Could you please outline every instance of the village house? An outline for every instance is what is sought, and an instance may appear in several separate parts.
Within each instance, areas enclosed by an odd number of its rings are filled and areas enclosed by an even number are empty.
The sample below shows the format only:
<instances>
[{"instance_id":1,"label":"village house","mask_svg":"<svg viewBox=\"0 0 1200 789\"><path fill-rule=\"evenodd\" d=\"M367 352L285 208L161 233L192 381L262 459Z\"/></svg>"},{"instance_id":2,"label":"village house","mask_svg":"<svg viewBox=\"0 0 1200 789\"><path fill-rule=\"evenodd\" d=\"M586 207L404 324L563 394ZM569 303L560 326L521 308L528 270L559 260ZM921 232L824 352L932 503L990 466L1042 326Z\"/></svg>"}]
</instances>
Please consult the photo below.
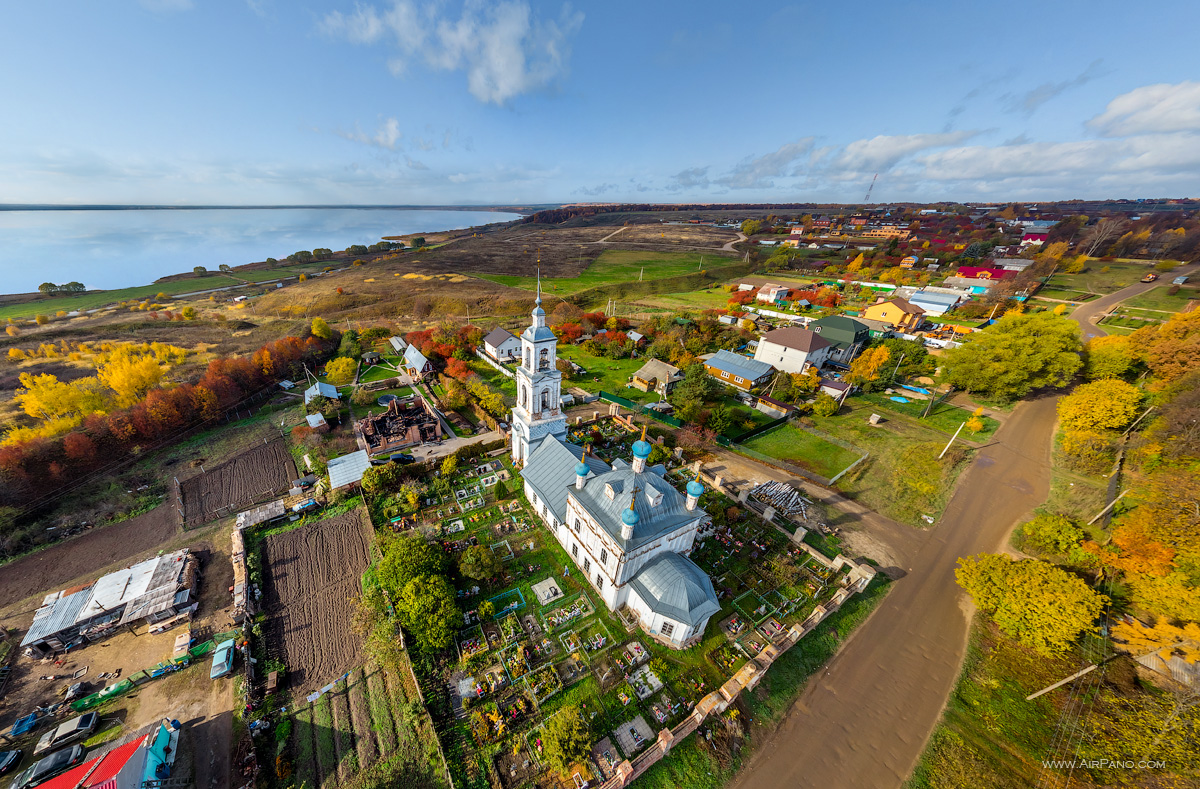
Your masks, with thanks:
<instances>
[{"instance_id":1,"label":"village house","mask_svg":"<svg viewBox=\"0 0 1200 789\"><path fill-rule=\"evenodd\" d=\"M772 284L767 284L762 286L755 297L757 301L772 303L777 303L787 298L792 289L782 285Z\"/></svg>"},{"instance_id":2,"label":"village house","mask_svg":"<svg viewBox=\"0 0 1200 789\"><path fill-rule=\"evenodd\" d=\"M703 360L708 374L720 381L745 391L766 385L771 379L775 370L770 364L741 356L723 349Z\"/></svg>"},{"instance_id":3,"label":"village house","mask_svg":"<svg viewBox=\"0 0 1200 789\"><path fill-rule=\"evenodd\" d=\"M913 333L919 328L923 320L925 312L922 308L902 298L896 297L872 305L863 310L863 317L872 320L881 321L908 333Z\"/></svg>"},{"instance_id":4,"label":"village house","mask_svg":"<svg viewBox=\"0 0 1200 789\"><path fill-rule=\"evenodd\" d=\"M498 327L488 334L483 341L485 353L493 359L502 362L510 362L519 358L520 348L520 342L517 337L506 330Z\"/></svg>"},{"instance_id":5,"label":"village house","mask_svg":"<svg viewBox=\"0 0 1200 789\"><path fill-rule=\"evenodd\" d=\"M810 367L819 368L827 361L832 344L820 335L808 329L794 326L769 331L761 337L754 356L756 360L769 364L777 370L790 373L802 373Z\"/></svg>"},{"instance_id":6,"label":"village house","mask_svg":"<svg viewBox=\"0 0 1200 789\"><path fill-rule=\"evenodd\" d=\"M415 378L422 378L426 375L434 372L435 369L433 365L420 351L415 345L410 345L405 349L404 356L404 365L411 376Z\"/></svg>"},{"instance_id":7,"label":"village house","mask_svg":"<svg viewBox=\"0 0 1200 789\"><path fill-rule=\"evenodd\" d=\"M333 400L339 399L339 395L336 386L328 383L320 382L316 382L304 391L304 402L306 405L312 400L317 397L324 397Z\"/></svg>"},{"instance_id":8,"label":"village house","mask_svg":"<svg viewBox=\"0 0 1200 789\"><path fill-rule=\"evenodd\" d=\"M677 384L684 379L683 373L677 368L667 363L657 359L651 359L631 376L631 386L644 392L656 392L662 397L667 397Z\"/></svg>"},{"instance_id":9,"label":"village house","mask_svg":"<svg viewBox=\"0 0 1200 789\"><path fill-rule=\"evenodd\" d=\"M865 324L845 316L836 315L823 317L809 324L809 328L831 344L828 360L847 365L866 347L870 340L869 328Z\"/></svg>"}]
</instances>

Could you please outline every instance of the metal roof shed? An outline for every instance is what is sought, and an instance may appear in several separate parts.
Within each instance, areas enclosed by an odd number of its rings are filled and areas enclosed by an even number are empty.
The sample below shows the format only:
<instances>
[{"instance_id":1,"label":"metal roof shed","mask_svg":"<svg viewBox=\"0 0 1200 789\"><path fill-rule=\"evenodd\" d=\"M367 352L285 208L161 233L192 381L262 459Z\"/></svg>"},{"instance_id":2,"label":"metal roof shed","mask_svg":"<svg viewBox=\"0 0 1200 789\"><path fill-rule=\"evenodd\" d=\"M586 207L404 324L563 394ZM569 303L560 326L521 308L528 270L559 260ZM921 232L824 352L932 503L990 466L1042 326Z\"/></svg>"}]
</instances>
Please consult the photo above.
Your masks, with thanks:
<instances>
[{"instance_id":1,"label":"metal roof shed","mask_svg":"<svg viewBox=\"0 0 1200 789\"><path fill-rule=\"evenodd\" d=\"M336 490L343 487L361 482L362 477L366 469L370 467L370 459L366 450L360 450L353 453L329 460L327 466L331 490Z\"/></svg>"}]
</instances>

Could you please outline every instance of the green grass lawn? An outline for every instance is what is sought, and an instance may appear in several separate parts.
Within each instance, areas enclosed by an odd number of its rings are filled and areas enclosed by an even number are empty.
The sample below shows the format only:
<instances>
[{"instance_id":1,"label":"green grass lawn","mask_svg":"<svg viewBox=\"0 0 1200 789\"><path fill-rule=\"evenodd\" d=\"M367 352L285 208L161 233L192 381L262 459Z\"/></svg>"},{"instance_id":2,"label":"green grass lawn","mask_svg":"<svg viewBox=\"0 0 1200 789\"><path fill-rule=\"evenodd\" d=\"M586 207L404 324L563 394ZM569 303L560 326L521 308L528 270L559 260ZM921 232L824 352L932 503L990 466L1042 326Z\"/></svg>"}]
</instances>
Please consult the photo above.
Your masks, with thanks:
<instances>
[{"instance_id":1,"label":"green grass lawn","mask_svg":"<svg viewBox=\"0 0 1200 789\"><path fill-rule=\"evenodd\" d=\"M372 365L365 368L359 379L360 382L366 383L384 380L401 376L402 372L385 365Z\"/></svg>"},{"instance_id":2,"label":"green grass lawn","mask_svg":"<svg viewBox=\"0 0 1200 789\"><path fill-rule=\"evenodd\" d=\"M516 388L515 379L505 375L487 363L481 360L473 359L469 364L473 370L493 388L503 393L507 402L511 405L516 402Z\"/></svg>"},{"instance_id":3,"label":"green grass lawn","mask_svg":"<svg viewBox=\"0 0 1200 789\"><path fill-rule=\"evenodd\" d=\"M152 297L161 292L171 295L243 284L224 276L209 276L114 290L99 291L26 303L0 306L0 319L13 318L31 318L38 314L52 315L59 310L71 311L92 309L123 301Z\"/></svg>"},{"instance_id":4,"label":"green grass lawn","mask_svg":"<svg viewBox=\"0 0 1200 789\"><path fill-rule=\"evenodd\" d=\"M297 277L300 272L270 269L268 270L258 270L236 271L231 272L232 276L254 282L262 282L280 279L287 277Z\"/></svg>"},{"instance_id":5,"label":"green grass lawn","mask_svg":"<svg viewBox=\"0 0 1200 789\"><path fill-rule=\"evenodd\" d=\"M892 396L881 393L865 393L857 396L868 403L920 420L924 425L951 435L966 421L972 416L971 412L945 402L938 404L929 416L920 419L928 401L911 399L906 403L901 403L888 399ZM965 429L959 436L973 440L981 440L991 435L1000 426L997 421L986 416L981 416L985 428L977 433L970 433ZM903 396L903 390L898 390L898 396Z\"/></svg>"},{"instance_id":6,"label":"green grass lawn","mask_svg":"<svg viewBox=\"0 0 1200 789\"><path fill-rule=\"evenodd\" d=\"M733 418L730 427L721 434L730 439L750 430L761 426L769 422L774 418L755 409L743 404L731 397L725 397L717 401L727 406ZM747 420L754 423L752 427L745 427Z\"/></svg>"},{"instance_id":7,"label":"green grass lawn","mask_svg":"<svg viewBox=\"0 0 1200 789\"><path fill-rule=\"evenodd\" d=\"M577 385L590 392L594 393L603 390L640 403L650 403L660 399L656 392L645 393L631 387L625 388L632 374L642 367L646 362L645 358L616 360L605 357L599 357L586 353L580 346L560 345L557 352L560 357L574 362L584 368L587 373L569 382L564 382L564 386Z\"/></svg>"},{"instance_id":8,"label":"green grass lawn","mask_svg":"<svg viewBox=\"0 0 1200 789\"><path fill-rule=\"evenodd\" d=\"M606 250L577 278L542 278L542 288L547 294L567 295L591 288L615 283L659 279L694 273L700 269L703 257L703 269L713 272L724 266L741 262L736 259L711 252L661 252ZM529 290L536 290L537 278L508 275L481 275L475 276L504 285Z\"/></svg>"},{"instance_id":9,"label":"green grass lawn","mask_svg":"<svg viewBox=\"0 0 1200 789\"><path fill-rule=\"evenodd\" d=\"M1133 263L1103 263L1099 261L1089 261L1086 272L1079 274L1056 273L1047 283L1047 287L1068 290L1074 290L1102 294L1111 293L1138 282L1147 272L1154 270L1150 267Z\"/></svg>"},{"instance_id":10,"label":"green grass lawn","mask_svg":"<svg viewBox=\"0 0 1200 789\"><path fill-rule=\"evenodd\" d=\"M671 293L651 296L638 300L639 304L664 307L677 310L693 310L724 309L727 305L728 299L732 294L719 288L713 288L698 291Z\"/></svg>"},{"instance_id":11,"label":"green grass lawn","mask_svg":"<svg viewBox=\"0 0 1200 789\"><path fill-rule=\"evenodd\" d=\"M746 442L745 446L757 452L800 466L826 478L832 478L860 456L793 425L787 424L769 431Z\"/></svg>"},{"instance_id":12,"label":"green grass lawn","mask_svg":"<svg viewBox=\"0 0 1200 789\"><path fill-rule=\"evenodd\" d=\"M951 451L941 463L936 459L949 439L946 434L908 419L893 418L873 427L868 422L869 415L880 408L853 397L839 415L827 418L811 416L815 428L870 453L870 457L839 481L837 487L849 497L896 520L915 526L928 527L924 514L937 520L948 501L955 481L965 466L968 456Z\"/></svg>"},{"instance_id":13,"label":"green grass lawn","mask_svg":"<svg viewBox=\"0 0 1200 789\"><path fill-rule=\"evenodd\" d=\"M1095 296L1092 294L1075 291L1058 289L1045 286L1037 291L1035 298L1040 297L1065 301L1085 301Z\"/></svg>"},{"instance_id":14,"label":"green grass lawn","mask_svg":"<svg viewBox=\"0 0 1200 789\"><path fill-rule=\"evenodd\" d=\"M1188 287L1182 287L1175 296L1168 295L1169 286L1164 287L1157 287L1144 293L1126 300L1123 304L1127 307L1176 312L1182 309L1189 300L1197 298L1200 294L1196 288Z\"/></svg>"}]
</instances>

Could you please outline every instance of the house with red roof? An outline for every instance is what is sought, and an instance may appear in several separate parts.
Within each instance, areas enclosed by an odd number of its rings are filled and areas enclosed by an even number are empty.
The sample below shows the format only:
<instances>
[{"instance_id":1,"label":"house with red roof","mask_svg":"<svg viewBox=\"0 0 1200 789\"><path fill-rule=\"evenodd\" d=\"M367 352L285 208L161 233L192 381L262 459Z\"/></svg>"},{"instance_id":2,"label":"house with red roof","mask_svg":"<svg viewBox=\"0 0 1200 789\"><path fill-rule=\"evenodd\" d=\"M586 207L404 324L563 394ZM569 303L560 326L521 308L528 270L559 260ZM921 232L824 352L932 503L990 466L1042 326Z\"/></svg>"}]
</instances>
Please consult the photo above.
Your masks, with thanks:
<instances>
[{"instance_id":1,"label":"house with red roof","mask_svg":"<svg viewBox=\"0 0 1200 789\"><path fill-rule=\"evenodd\" d=\"M129 787L141 787L152 781L160 781L170 776L178 745L179 728L177 723L164 721L153 731L115 748L39 785L37 789L125 789Z\"/></svg>"}]
</instances>

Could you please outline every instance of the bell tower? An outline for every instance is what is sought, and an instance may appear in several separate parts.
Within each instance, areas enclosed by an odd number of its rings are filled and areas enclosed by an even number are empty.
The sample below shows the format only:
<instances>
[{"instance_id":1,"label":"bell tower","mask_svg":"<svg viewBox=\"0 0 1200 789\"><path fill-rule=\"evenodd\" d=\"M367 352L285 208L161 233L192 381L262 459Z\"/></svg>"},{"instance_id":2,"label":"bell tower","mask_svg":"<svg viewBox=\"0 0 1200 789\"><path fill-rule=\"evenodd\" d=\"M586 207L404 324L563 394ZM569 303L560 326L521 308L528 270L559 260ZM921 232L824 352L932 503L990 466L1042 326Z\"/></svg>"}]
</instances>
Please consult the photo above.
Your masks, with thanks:
<instances>
[{"instance_id":1,"label":"bell tower","mask_svg":"<svg viewBox=\"0 0 1200 789\"><path fill-rule=\"evenodd\" d=\"M550 434L564 441L567 433L566 419L561 410L561 374L556 367L556 354L557 338L546 325L546 315L541 305L540 274L539 269L536 301L531 324L520 336L522 351L521 363L516 372L517 402L512 412L512 454L514 462L524 463L528 457L530 445Z\"/></svg>"}]
</instances>

